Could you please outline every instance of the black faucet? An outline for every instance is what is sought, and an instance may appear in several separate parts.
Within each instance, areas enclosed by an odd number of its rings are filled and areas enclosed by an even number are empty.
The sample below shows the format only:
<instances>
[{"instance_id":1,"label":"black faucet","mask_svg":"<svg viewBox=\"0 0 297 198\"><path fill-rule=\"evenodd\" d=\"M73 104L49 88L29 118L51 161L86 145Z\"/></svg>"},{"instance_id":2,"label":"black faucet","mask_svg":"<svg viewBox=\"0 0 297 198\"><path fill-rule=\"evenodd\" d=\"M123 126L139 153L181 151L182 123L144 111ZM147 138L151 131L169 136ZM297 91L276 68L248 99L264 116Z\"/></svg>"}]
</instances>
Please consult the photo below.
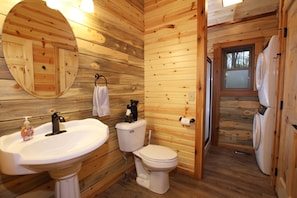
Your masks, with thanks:
<instances>
[{"instance_id":1,"label":"black faucet","mask_svg":"<svg viewBox=\"0 0 297 198\"><path fill-rule=\"evenodd\" d=\"M60 131L59 122L59 117L58 112L54 112L56 113L53 113L51 117L52 117L52 132L54 133L58 133Z\"/></svg>"},{"instance_id":2,"label":"black faucet","mask_svg":"<svg viewBox=\"0 0 297 198\"><path fill-rule=\"evenodd\" d=\"M56 113L53 113L51 117L52 117L52 133L46 134L46 136L49 136L59 134L67 131L65 130L60 130L60 122L65 122L65 121L64 117L60 116L59 117L59 112L54 112Z\"/></svg>"}]
</instances>

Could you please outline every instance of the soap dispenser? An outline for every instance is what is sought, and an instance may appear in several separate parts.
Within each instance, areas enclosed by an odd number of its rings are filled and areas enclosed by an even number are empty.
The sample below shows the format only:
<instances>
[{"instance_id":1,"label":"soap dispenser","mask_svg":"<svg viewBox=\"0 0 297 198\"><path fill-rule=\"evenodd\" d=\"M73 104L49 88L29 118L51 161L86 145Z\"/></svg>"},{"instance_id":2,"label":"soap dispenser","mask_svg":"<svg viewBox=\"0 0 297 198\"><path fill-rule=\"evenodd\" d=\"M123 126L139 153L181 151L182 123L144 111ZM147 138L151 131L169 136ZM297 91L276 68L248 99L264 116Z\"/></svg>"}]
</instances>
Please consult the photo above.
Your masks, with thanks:
<instances>
[{"instance_id":1,"label":"soap dispenser","mask_svg":"<svg viewBox=\"0 0 297 198\"><path fill-rule=\"evenodd\" d=\"M33 138L34 131L32 126L31 125L31 124L28 119L29 118L32 116L25 116L25 118L24 116L25 120L21 129L21 135L24 141L27 141Z\"/></svg>"}]
</instances>

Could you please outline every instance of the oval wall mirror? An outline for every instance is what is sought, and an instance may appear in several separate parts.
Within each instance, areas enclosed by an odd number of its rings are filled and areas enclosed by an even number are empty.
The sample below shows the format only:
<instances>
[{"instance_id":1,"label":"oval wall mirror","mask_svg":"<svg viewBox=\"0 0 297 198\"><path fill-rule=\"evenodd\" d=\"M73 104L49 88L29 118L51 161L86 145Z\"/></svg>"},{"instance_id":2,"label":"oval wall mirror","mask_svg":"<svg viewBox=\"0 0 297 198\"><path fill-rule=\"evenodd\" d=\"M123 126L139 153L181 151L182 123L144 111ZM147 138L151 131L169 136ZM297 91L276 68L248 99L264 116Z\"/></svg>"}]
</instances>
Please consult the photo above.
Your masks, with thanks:
<instances>
[{"instance_id":1,"label":"oval wall mirror","mask_svg":"<svg viewBox=\"0 0 297 198\"><path fill-rule=\"evenodd\" d=\"M61 95L71 87L76 77L78 69L78 50L76 40L72 29L67 20L59 11L48 8L44 1L39 1L25 0L15 5L10 11L4 21L2 39L3 50L5 61L11 74L21 87L29 93L40 98L55 98Z\"/></svg>"}]
</instances>

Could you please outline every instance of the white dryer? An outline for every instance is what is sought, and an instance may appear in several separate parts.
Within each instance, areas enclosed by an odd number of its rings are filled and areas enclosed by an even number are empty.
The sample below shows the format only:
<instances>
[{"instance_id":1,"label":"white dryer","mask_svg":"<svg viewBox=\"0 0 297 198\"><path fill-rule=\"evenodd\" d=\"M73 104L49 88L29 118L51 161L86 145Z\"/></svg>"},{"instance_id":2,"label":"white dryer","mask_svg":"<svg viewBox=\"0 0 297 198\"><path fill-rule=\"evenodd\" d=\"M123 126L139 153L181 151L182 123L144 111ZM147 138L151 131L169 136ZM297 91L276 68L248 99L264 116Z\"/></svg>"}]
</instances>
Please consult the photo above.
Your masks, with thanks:
<instances>
[{"instance_id":1,"label":"white dryer","mask_svg":"<svg viewBox=\"0 0 297 198\"><path fill-rule=\"evenodd\" d=\"M256 159L259 168L264 174L269 175L270 175L272 161L272 157L274 140L274 127L275 109L273 108L267 108L263 106L259 107L259 112L256 113L254 117L253 126L253 147L255 151Z\"/></svg>"},{"instance_id":2,"label":"white dryer","mask_svg":"<svg viewBox=\"0 0 297 198\"><path fill-rule=\"evenodd\" d=\"M275 107L276 105L276 79L277 81L276 74L277 63L278 41L278 36L276 35L270 39L268 46L264 49L264 51L258 55L257 63L256 68L256 87L258 91L258 95L260 103L261 104L267 107Z\"/></svg>"},{"instance_id":3,"label":"white dryer","mask_svg":"<svg viewBox=\"0 0 297 198\"><path fill-rule=\"evenodd\" d=\"M266 66L263 52L259 53L257 60L256 69L256 89L258 90L262 89L263 82Z\"/></svg>"}]
</instances>

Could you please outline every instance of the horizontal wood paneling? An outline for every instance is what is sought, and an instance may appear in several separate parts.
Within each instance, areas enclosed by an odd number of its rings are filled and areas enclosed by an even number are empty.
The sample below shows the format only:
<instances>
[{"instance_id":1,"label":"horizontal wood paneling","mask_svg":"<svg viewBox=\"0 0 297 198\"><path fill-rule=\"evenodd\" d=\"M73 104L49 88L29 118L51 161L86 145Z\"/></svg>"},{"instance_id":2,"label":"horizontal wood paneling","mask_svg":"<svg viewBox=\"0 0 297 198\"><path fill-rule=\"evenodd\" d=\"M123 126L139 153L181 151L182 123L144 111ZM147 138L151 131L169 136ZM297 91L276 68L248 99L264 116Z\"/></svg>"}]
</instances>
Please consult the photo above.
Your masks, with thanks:
<instances>
[{"instance_id":1,"label":"horizontal wood paneling","mask_svg":"<svg viewBox=\"0 0 297 198\"><path fill-rule=\"evenodd\" d=\"M222 1L212 0L208 0L208 25L213 26L211 25L219 24L232 21L237 21L243 18L254 16L265 13L268 13L273 11L277 11L278 9L279 0L260 1L258 0L244 0L243 3L225 7L225 9L222 5Z\"/></svg>"},{"instance_id":2,"label":"horizontal wood paneling","mask_svg":"<svg viewBox=\"0 0 297 198\"><path fill-rule=\"evenodd\" d=\"M254 115L257 111L260 104L259 105L258 97L221 97L220 104L219 127L218 134L219 132L219 145L224 145L240 147L241 145L245 150L248 146L252 150L252 142L253 134L252 136L253 128L253 119Z\"/></svg>"},{"instance_id":3,"label":"horizontal wood paneling","mask_svg":"<svg viewBox=\"0 0 297 198\"><path fill-rule=\"evenodd\" d=\"M0 135L8 134L19 130L23 121L22 117L28 114L32 115L32 124L36 126L49 121L51 113L56 110L61 112L67 120L80 119L91 117L92 97L95 72L105 75L108 80L111 108L111 115L99 119L110 126L110 137L108 142L101 148L95 151L90 158L86 160L79 175L82 192L82 197L91 197L121 177L122 173L133 165L132 159L129 155L127 165L118 149L116 133L114 127L117 122L121 121L125 113L125 108L130 99L139 99L139 117L144 117L144 111L148 124L147 129L152 129L152 142L171 147L179 153L179 168L190 174L194 173L195 143L195 126L183 127L178 121L179 116L196 117L196 101L189 101L189 93L196 92L196 79L197 45L197 1L191 0L180 1L172 0L157 1L153 0L105 0L95 1L95 14L80 13L83 21L78 22L72 16L68 15L71 8L78 8L80 0L73 0L64 4L62 9L73 30L79 46L79 68L78 75L72 87L64 95L57 99L41 100L29 95L20 88L10 74L3 59L2 49L0 49L0 107ZM240 24L209 28L208 55L213 58L213 44L247 38L252 38L263 36L267 39L276 32L276 17L266 17L254 22L250 21ZM41 174L24 176L12 176L0 175L0 197L11 197L40 190L53 190L53 182L45 172ZM0 7L0 31L6 15L14 4L20 0L3 0ZM223 121L222 126L230 125L229 121ZM146 24L144 32L144 21ZM105 82L97 81L101 84Z\"/></svg>"},{"instance_id":4,"label":"horizontal wood paneling","mask_svg":"<svg viewBox=\"0 0 297 198\"><path fill-rule=\"evenodd\" d=\"M208 28L208 56L213 59L214 44L221 43L250 39L263 37L266 41L264 43L268 42L271 36L277 34L278 23L278 19L276 15L272 15L274 16L270 16L244 22L227 25Z\"/></svg>"},{"instance_id":5,"label":"horizontal wood paneling","mask_svg":"<svg viewBox=\"0 0 297 198\"><path fill-rule=\"evenodd\" d=\"M54 99L39 99L26 93L16 82L10 74L5 63L1 45L0 52L0 136L19 131L23 121L23 117L27 115L34 116L30 119L33 127L51 121L51 114L55 111L59 111L68 120L81 119L92 117L92 101L94 85L94 77L97 72L107 77L110 99L111 115L98 119L109 126L110 133L109 140L101 147L93 152L91 156L85 161L79 174L81 193L82 197L91 197L96 193L101 191L121 177L124 172L133 166L133 158L129 154L127 163L118 148L117 136L114 127L116 123L123 120L126 109L126 105L130 103L130 99L139 100L139 117L144 117L144 49L143 34L144 30L143 17L143 2L139 0L134 1L126 0L121 1L111 0L94 1L95 5L95 13L88 14L78 10L77 16L81 14L83 22L73 18L68 12L73 8L77 8L80 0L74 0L63 4L61 10L70 23L78 43L79 57L79 68L77 77L72 87L61 97ZM14 197L25 194L32 197L30 193L49 191L49 195L53 195L54 183L47 173L22 176L12 176L0 175L0 197ZM2 27L6 14L18 0L3 0L0 7L0 44L1 42ZM96 82L100 85L106 83L101 78Z\"/></svg>"},{"instance_id":6,"label":"horizontal wood paneling","mask_svg":"<svg viewBox=\"0 0 297 198\"><path fill-rule=\"evenodd\" d=\"M185 127L180 124L179 119L180 116L195 117L196 111L196 101L189 101L189 92L196 93L196 78L197 44L197 19L196 15L197 9L197 2L192 0L180 1L173 1L169 0L159 1L145 0L145 38L144 36L145 49L145 117L148 123L147 128L152 130L152 142L169 147L177 151L179 159L178 168L182 169L189 174L194 174L195 146L195 126Z\"/></svg>"}]
</instances>

